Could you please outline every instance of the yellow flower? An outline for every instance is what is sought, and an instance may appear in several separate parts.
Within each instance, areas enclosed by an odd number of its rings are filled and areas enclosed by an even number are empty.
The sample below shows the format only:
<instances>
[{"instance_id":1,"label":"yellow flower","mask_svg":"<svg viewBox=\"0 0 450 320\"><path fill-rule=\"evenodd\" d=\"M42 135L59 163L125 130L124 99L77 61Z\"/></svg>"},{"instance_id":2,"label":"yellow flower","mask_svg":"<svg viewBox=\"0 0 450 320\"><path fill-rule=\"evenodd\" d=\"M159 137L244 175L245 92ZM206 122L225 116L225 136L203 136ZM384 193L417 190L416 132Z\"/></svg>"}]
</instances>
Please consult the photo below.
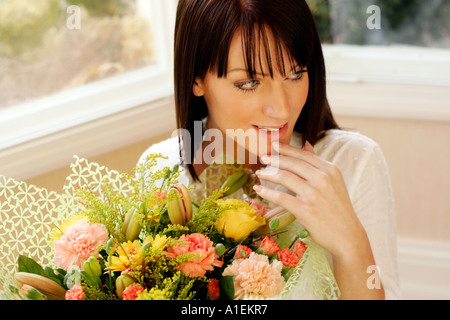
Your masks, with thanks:
<instances>
[{"instance_id":1,"label":"yellow flower","mask_svg":"<svg viewBox=\"0 0 450 320\"><path fill-rule=\"evenodd\" d=\"M149 242L153 248L164 249L165 246L169 238L166 236L165 235L161 236L158 234L157 234L154 239L151 235L146 237L144 241L144 245Z\"/></svg>"},{"instance_id":2,"label":"yellow flower","mask_svg":"<svg viewBox=\"0 0 450 320\"><path fill-rule=\"evenodd\" d=\"M139 241L135 240L134 242L129 241L118 246L116 250L120 257L114 256L111 257L111 266L108 268L112 271L123 271L133 269L135 269L143 264L143 260L142 249Z\"/></svg>"},{"instance_id":3,"label":"yellow flower","mask_svg":"<svg viewBox=\"0 0 450 320\"><path fill-rule=\"evenodd\" d=\"M254 229L263 225L266 223L264 218L256 213L256 210L248 203L244 201L235 199L231 199L223 200L221 199L216 202L221 206L225 208L218 220L217 219L216 226L217 230L227 238L231 238L236 241L246 238Z\"/></svg>"},{"instance_id":4,"label":"yellow flower","mask_svg":"<svg viewBox=\"0 0 450 320\"><path fill-rule=\"evenodd\" d=\"M147 201L147 208L149 209L147 217L148 219L151 223L151 225L155 225L155 224L159 223L160 217L160 215L158 209L158 203L153 199L151 199Z\"/></svg>"},{"instance_id":5,"label":"yellow flower","mask_svg":"<svg viewBox=\"0 0 450 320\"><path fill-rule=\"evenodd\" d=\"M50 245L52 245L53 241L58 240L60 239L62 235L66 230L77 222L81 220L89 221L88 220L88 218L84 215L81 214L67 219L61 223L62 224L56 227L57 228L52 229L49 235L50 241Z\"/></svg>"}]
</instances>

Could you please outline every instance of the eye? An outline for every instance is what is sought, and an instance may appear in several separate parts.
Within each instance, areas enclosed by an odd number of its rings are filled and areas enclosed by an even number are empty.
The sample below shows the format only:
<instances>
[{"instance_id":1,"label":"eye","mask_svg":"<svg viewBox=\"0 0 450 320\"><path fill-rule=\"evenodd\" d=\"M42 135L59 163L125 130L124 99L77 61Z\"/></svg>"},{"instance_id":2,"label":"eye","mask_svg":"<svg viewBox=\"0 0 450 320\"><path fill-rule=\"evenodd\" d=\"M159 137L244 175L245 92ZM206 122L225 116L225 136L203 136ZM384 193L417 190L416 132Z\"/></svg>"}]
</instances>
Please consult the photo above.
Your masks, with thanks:
<instances>
[{"instance_id":1,"label":"eye","mask_svg":"<svg viewBox=\"0 0 450 320\"><path fill-rule=\"evenodd\" d=\"M244 91L250 91L255 90L260 81L257 80L251 80L247 81L243 81L235 82L234 85L235 87Z\"/></svg>"},{"instance_id":2,"label":"eye","mask_svg":"<svg viewBox=\"0 0 450 320\"><path fill-rule=\"evenodd\" d=\"M290 74L286 79L289 80L293 80L295 81L300 80L302 79L304 75L307 71L305 68L304 70L296 71L295 72Z\"/></svg>"}]
</instances>

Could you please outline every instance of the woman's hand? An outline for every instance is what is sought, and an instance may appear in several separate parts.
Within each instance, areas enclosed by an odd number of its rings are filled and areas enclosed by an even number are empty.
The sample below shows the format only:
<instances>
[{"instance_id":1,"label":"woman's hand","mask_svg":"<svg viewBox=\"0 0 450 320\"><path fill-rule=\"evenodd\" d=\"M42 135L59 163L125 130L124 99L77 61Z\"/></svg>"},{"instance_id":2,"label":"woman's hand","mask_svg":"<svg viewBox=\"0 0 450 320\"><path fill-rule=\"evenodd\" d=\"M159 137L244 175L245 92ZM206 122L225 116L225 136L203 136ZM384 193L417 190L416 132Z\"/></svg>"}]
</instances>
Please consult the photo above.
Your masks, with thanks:
<instances>
[{"instance_id":1,"label":"woman's hand","mask_svg":"<svg viewBox=\"0 0 450 320\"><path fill-rule=\"evenodd\" d=\"M364 229L360 223L354 211L342 176L338 168L332 164L318 157L309 143L303 150L282 144L274 144L274 148L280 155L261 158L264 163L275 168L262 169L256 172L257 176L261 179L282 185L293 192L295 196L261 186L255 187L255 191L262 197L271 202L280 205L295 215L298 220L308 231L314 240L336 257L343 255L348 255L365 233Z\"/></svg>"},{"instance_id":2,"label":"woman's hand","mask_svg":"<svg viewBox=\"0 0 450 320\"><path fill-rule=\"evenodd\" d=\"M282 185L296 195L292 195L262 186L254 186L255 190L261 197L290 211L308 231L312 239L324 248L332 255L335 268L335 275L341 290L342 297L358 298L377 298L384 297L384 291L371 292L367 287L366 282L368 275L366 271L369 265L374 265L374 261L367 235L354 210L343 178L339 169L333 164L322 159L315 154L312 146L308 143L303 150L284 144L274 144L273 147L280 155L261 158L262 162L274 168L260 169L256 173L260 179Z\"/></svg>"}]
</instances>

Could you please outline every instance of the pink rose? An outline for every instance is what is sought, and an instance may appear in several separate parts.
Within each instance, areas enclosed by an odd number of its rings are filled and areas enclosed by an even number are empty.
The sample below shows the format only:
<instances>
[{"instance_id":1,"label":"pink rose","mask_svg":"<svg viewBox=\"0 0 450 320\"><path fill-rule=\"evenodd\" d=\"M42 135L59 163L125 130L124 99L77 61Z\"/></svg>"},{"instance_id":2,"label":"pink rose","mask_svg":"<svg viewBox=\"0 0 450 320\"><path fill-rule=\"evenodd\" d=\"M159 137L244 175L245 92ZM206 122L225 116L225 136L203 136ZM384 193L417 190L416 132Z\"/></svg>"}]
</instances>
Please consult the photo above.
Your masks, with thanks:
<instances>
[{"instance_id":1,"label":"pink rose","mask_svg":"<svg viewBox=\"0 0 450 320\"><path fill-rule=\"evenodd\" d=\"M83 264L91 255L95 254L98 247L108 240L108 233L105 226L101 224L90 224L84 220L80 220L66 230L62 235L60 239L54 241L54 263L67 271L71 266L75 266L81 269Z\"/></svg>"}]
</instances>

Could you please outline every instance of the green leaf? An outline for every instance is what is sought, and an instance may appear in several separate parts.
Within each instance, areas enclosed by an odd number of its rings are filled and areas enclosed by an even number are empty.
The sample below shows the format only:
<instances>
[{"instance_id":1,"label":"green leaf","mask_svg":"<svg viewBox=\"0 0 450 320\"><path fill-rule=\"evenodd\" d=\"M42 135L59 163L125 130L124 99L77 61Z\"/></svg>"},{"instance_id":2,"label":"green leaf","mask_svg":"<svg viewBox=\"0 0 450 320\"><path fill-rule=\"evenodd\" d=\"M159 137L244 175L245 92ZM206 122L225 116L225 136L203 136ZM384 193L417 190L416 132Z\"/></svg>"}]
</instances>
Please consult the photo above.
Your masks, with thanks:
<instances>
[{"instance_id":1,"label":"green leaf","mask_svg":"<svg viewBox=\"0 0 450 320\"><path fill-rule=\"evenodd\" d=\"M96 277L93 276L84 271L80 271L81 277L85 279L90 285L94 286L94 287L98 285L98 283Z\"/></svg>"},{"instance_id":2,"label":"green leaf","mask_svg":"<svg viewBox=\"0 0 450 320\"><path fill-rule=\"evenodd\" d=\"M22 255L19 255L18 260L18 272L25 272L40 275L46 277L48 277L48 275L42 267L36 262L32 259Z\"/></svg>"},{"instance_id":3,"label":"green leaf","mask_svg":"<svg viewBox=\"0 0 450 320\"><path fill-rule=\"evenodd\" d=\"M234 287L233 276L223 276L219 281L220 295L220 299L223 300L233 300L235 292Z\"/></svg>"},{"instance_id":4,"label":"green leaf","mask_svg":"<svg viewBox=\"0 0 450 320\"><path fill-rule=\"evenodd\" d=\"M65 272L62 274L57 271L62 269L59 269L56 271L49 267L47 267L46 266L45 271L48 275L47 277L50 279L63 286L64 282L64 278Z\"/></svg>"}]
</instances>

